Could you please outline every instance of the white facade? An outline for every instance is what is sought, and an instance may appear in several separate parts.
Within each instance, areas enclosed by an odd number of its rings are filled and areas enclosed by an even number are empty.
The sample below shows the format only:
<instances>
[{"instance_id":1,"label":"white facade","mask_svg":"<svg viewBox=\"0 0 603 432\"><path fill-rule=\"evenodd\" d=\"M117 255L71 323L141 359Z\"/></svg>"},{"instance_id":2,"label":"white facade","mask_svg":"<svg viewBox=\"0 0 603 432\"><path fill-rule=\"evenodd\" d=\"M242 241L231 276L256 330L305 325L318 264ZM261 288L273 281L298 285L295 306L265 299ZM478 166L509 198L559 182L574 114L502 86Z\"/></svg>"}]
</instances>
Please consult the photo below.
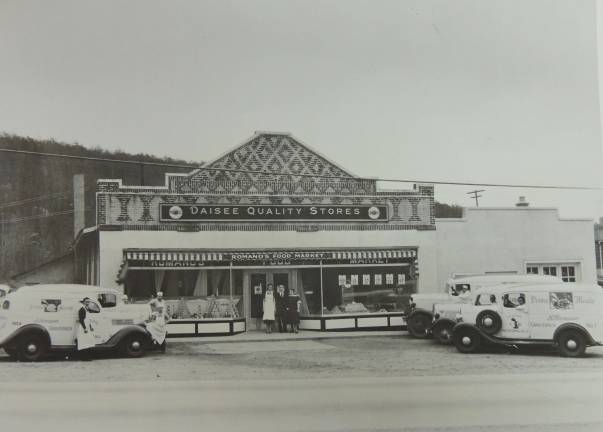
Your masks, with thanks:
<instances>
[{"instance_id":1,"label":"white facade","mask_svg":"<svg viewBox=\"0 0 603 432\"><path fill-rule=\"evenodd\" d=\"M593 221L589 219L560 219L556 209L548 208L515 207L511 208L465 208L464 217L459 219L436 219L437 270L437 280L438 286L444 287L446 280L455 274L470 274L492 272L515 272L521 274L527 273L529 267L540 274L555 270L557 276L562 276L561 271L574 266L576 282L596 283L597 279L594 249Z\"/></svg>"},{"instance_id":2,"label":"white facade","mask_svg":"<svg viewBox=\"0 0 603 432\"><path fill-rule=\"evenodd\" d=\"M593 222L589 219L559 219L557 209L543 208L467 208L462 219L438 219L436 231L406 231L402 232L376 231L308 232L232 232L212 231L208 232L140 231L100 231L99 236L100 267L99 282L102 286L121 288L116 280L123 258L123 250L131 248L182 249L257 249L326 248L417 247L421 273L417 290L424 293L443 291L447 279L456 274L475 274L493 272L505 272L526 273L528 267L538 267L540 275L545 267L556 267L557 275L561 277L561 267L570 265L575 267L577 282L595 283L597 278L593 239Z\"/></svg>"}]
</instances>

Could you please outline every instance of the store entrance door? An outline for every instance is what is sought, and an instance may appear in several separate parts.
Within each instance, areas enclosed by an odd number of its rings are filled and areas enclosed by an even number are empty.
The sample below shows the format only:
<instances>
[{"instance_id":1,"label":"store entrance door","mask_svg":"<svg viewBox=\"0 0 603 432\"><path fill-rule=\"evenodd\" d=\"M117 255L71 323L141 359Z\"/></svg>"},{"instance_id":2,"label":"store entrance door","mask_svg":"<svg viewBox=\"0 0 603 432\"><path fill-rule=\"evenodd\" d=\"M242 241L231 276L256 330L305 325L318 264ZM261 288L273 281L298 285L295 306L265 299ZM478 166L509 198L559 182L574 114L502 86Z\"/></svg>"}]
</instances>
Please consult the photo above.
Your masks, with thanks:
<instances>
[{"instance_id":1,"label":"store entrance door","mask_svg":"<svg viewBox=\"0 0 603 432\"><path fill-rule=\"evenodd\" d=\"M283 285L285 288L286 295L288 293L289 285L289 274L287 273L276 273L274 274L273 275L273 281L274 289L276 290L279 285Z\"/></svg>"},{"instance_id":2,"label":"store entrance door","mask_svg":"<svg viewBox=\"0 0 603 432\"><path fill-rule=\"evenodd\" d=\"M262 313L263 315L262 306L263 296L266 290L267 282L267 278L265 273L252 273L250 276L250 300L251 298L250 307L251 305L250 316L251 320L248 320L250 325L257 329L261 329Z\"/></svg>"},{"instance_id":3,"label":"store entrance door","mask_svg":"<svg viewBox=\"0 0 603 432\"><path fill-rule=\"evenodd\" d=\"M278 285L283 285L288 293L290 281L288 272L282 272L276 273L269 270L250 270L249 279L249 286L246 291L249 301L246 311L247 321L247 328L250 330L259 330L265 328L262 321L263 313L263 309L262 304L265 291L268 284L272 284L275 291Z\"/></svg>"}]
</instances>

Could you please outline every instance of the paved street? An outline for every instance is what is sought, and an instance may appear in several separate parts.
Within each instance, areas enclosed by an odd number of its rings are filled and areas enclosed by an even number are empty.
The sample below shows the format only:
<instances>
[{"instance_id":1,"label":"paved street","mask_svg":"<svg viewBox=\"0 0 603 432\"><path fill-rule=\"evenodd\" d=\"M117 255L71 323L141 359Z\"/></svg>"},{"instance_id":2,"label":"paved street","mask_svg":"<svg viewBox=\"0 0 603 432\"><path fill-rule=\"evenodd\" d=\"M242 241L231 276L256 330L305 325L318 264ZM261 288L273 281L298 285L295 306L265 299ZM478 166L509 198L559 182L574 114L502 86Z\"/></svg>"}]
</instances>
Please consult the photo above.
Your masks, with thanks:
<instances>
[{"instance_id":1,"label":"paved street","mask_svg":"<svg viewBox=\"0 0 603 432\"><path fill-rule=\"evenodd\" d=\"M131 381L166 380L175 381L195 379L204 380L246 380L261 379L379 377L415 376L482 375L550 373L603 373L603 347L588 348L586 358L573 359L561 358L555 352L519 353L492 352L473 355L461 355L451 346L439 346L428 340L414 340L404 333L386 337L303 339L304 333L300 333L300 340L257 342L245 342L243 338L236 342L218 343L218 339L206 338L194 343L169 341L168 354L150 353L143 359L109 358L89 362L56 360L34 364L22 364L9 361L8 356L0 355L0 381L32 382L64 380L77 381Z\"/></svg>"},{"instance_id":2,"label":"paved street","mask_svg":"<svg viewBox=\"0 0 603 432\"><path fill-rule=\"evenodd\" d=\"M485 430L489 425L496 424L498 430L585 430L594 431L603 428L603 375L583 375L540 374L525 377L505 375L493 376L373 378L226 381L71 383L7 383L0 396L0 416L4 427L32 430L50 426L51 430L78 430L85 424L87 430L185 430L322 431L399 430L431 430L436 427L445 430Z\"/></svg>"},{"instance_id":3,"label":"paved street","mask_svg":"<svg viewBox=\"0 0 603 432\"><path fill-rule=\"evenodd\" d=\"M209 340L199 343L171 342L167 355L152 353L142 359L103 358L90 362L56 359L44 363L28 364L12 362L5 356L0 356L0 416L3 425L56 430L76 430L84 422L89 430L103 430L114 427L118 430L155 430L199 428L203 430L348 431L360 430L459 431L533 430L546 432L603 430L603 348L594 348L584 359L565 359L551 353L486 353L468 356L459 354L451 347L445 347L399 335L395 336L314 340L310 339L258 342L239 341L227 343Z\"/></svg>"}]
</instances>

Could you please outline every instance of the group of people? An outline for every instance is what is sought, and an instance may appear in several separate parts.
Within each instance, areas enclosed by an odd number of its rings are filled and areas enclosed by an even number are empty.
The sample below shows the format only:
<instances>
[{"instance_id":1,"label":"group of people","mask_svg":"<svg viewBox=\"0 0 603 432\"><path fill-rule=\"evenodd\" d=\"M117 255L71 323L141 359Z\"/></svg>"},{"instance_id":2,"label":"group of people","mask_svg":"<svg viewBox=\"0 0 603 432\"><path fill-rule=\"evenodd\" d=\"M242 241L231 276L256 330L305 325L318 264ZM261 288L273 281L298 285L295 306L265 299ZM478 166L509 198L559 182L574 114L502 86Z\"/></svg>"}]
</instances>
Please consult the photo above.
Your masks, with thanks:
<instances>
[{"instance_id":1,"label":"group of people","mask_svg":"<svg viewBox=\"0 0 603 432\"><path fill-rule=\"evenodd\" d=\"M266 326L266 333L273 333L275 320L280 333L287 332L290 326L290 333L298 333L299 329L301 301L294 288L292 288L287 292L284 285L278 285L275 293L272 284L268 284L262 301L263 313L262 318Z\"/></svg>"}]
</instances>

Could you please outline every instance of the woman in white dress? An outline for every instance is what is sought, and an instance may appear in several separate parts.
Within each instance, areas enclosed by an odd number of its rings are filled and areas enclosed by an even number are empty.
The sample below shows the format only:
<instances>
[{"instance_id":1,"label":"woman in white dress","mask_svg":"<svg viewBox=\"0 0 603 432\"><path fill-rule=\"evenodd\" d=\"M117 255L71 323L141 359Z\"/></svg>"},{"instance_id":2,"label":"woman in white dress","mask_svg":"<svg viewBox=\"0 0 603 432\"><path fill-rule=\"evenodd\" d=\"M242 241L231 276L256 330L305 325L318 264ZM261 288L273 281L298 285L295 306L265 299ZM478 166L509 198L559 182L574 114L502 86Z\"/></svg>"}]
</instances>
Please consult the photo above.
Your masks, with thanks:
<instances>
[{"instance_id":1,"label":"woman in white dress","mask_svg":"<svg viewBox=\"0 0 603 432\"><path fill-rule=\"evenodd\" d=\"M272 284L268 284L266 292L263 301L263 320L266 325L266 333L271 333L274 325L275 317L275 308L276 310L274 294Z\"/></svg>"}]
</instances>

